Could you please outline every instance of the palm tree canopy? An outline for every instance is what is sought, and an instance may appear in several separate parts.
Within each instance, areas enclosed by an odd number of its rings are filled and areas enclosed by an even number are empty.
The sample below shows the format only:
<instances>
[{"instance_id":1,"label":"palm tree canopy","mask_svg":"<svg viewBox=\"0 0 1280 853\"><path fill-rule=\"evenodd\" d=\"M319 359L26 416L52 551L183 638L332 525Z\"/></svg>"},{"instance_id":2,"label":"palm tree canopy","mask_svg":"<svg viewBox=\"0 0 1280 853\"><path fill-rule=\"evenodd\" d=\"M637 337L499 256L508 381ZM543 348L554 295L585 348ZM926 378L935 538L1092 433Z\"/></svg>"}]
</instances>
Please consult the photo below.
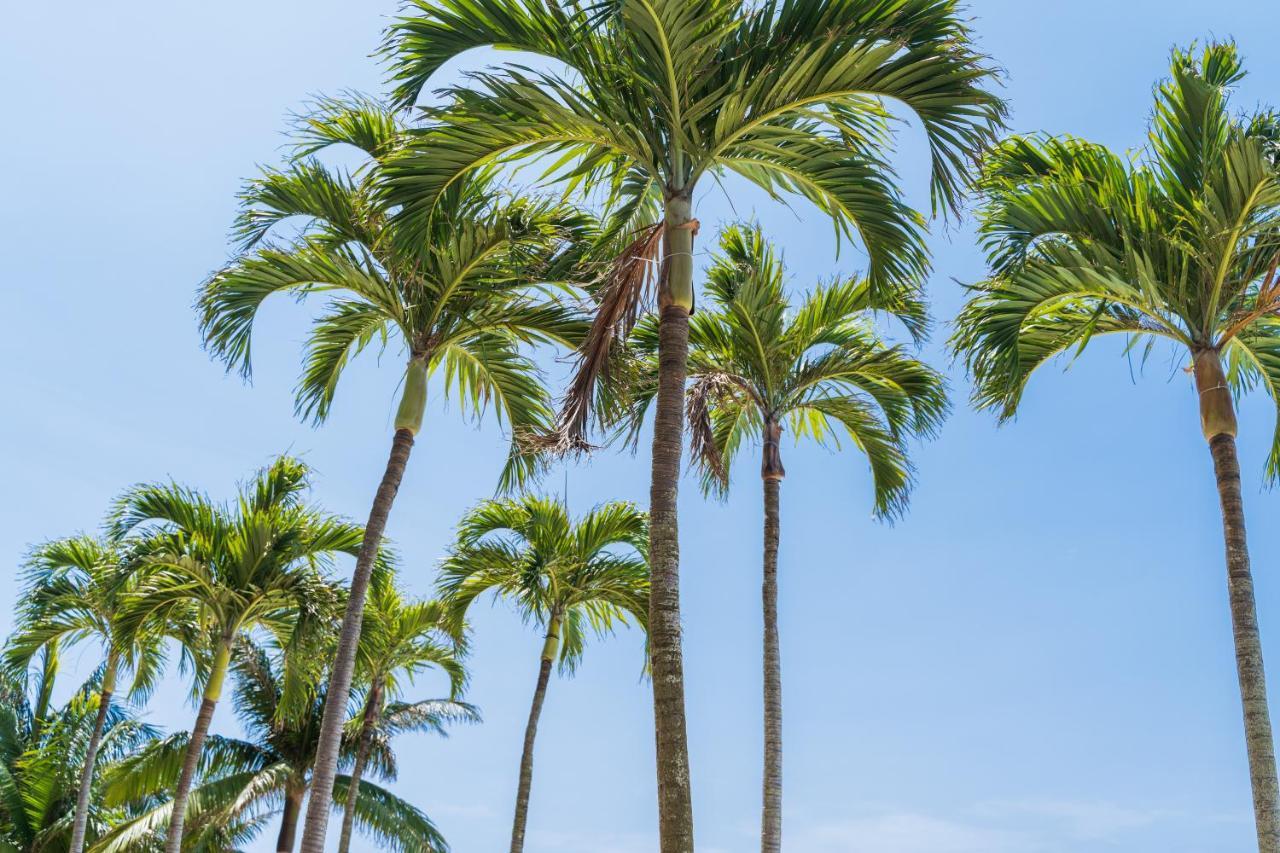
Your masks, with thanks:
<instances>
[{"instance_id":1,"label":"palm tree canopy","mask_svg":"<svg viewBox=\"0 0 1280 853\"><path fill-rule=\"evenodd\" d=\"M901 347L884 342L872 320L876 311L895 317L917 336L926 328L925 305L911 294L877 291L864 278L852 277L816 287L794 311L787 300L784 263L758 227L732 226L722 231L719 251L706 275L713 306L691 318L687 405L694 462L702 473L704 490L723 495L728 489L731 462L743 445L762 439L766 423L784 425L796 436L839 447L842 433L865 455L873 472L876 513L890 517L902 509L911 483L905 440L914 435L932 435L947 410L944 379ZM618 381L602 395L601 409L611 413L633 444L656 393L657 324L650 319L640 324L631 338Z\"/></svg>"},{"instance_id":2,"label":"palm tree canopy","mask_svg":"<svg viewBox=\"0 0 1280 853\"><path fill-rule=\"evenodd\" d=\"M631 618L644 628L648 614L647 516L630 503L614 502L599 505L575 523L562 503L545 497L525 496L515 499L486 501L467 513L460 523L456 545L444 562L439 581L440 598L450 607L456 629L462 625L467 610L478 597L490 591L513 602L525 620L543 626L558 618L562 627L559 655L560 670L571 673L581 659L588 627L600 634L610 632L617 621L626 624Z\"/></svg>"},{"instance_id":3,"label":"palm tree canopy","mask_svg":"<svg viewBox=\"0 0 1280 853\"><path fill-rule=\"evenodd\" d=\"M448 608L441 602L408 599L389 574L372 584L365 611L357 657L361 680L367 685L377 682L385 698L398 699L418 675L433 667L440 669L449 678L450 698L457 698L466 685L467 673L460 658L466 646L450 633Z\"/></svg>"},{"instance_id":4,"label":"palm tree canopy","mask_svg":"<svg viewBox=\"0 0 1280 853\"><path fill-rule=\"evenodd\" d=\"M936 206L957 204L970 157L983 147L1003 114L1002 102L984 89L991 73L973 50L953 0L912 0L889 4L848 0L747 2L740 0L614 0L604 3L525 0L411 0L408 14L394 24L385 50L392 60L398 103L412 105L440 65L468 49L487 45L539 54L566 66L565 71L537 71L512 64L472 76L465 87L446 88L447 106L427 113L438 122L419 136L387 170L391 195L411 213L431 210L445 190L468 172L512 155L555 155L575 184L606 176L634 200L679 192L710 171L731 170L777 195L804 196L832 217L841 233L859 237L871 257L875 280L915 279L927 264L917 215L900 201L882 154L890 127L887 102L900 104L920 118L933 153L932 184Z\"/></svg>"},{"instance_id":5,"label":"palm tree canopy","mask_svg":"<svg viewBox=\"0 0 1280 853\"><path fill-rule=\"evenodd\" d=\"M268 169L245 187L235 231L242 253L205 283L199 296L202 330L209 350L248 378L251 370L251 338L260 306L271 294L326 295L330 301L312 326L296 396L296 413L318 423L329 415L339 380L349 360L376 341L383 350L394 342L412 362L422 360L429 375L441 370L445 391L478 417L491 403L516 439L546 429L552 410L534 365L519 349L526 344L578 345L586 324L561 296L576 267L582 239L595 230L592 218L551 201L503 195L489 173L479 172L451 186L441 199L440 214L427 231L405 229L377 188L387 160L404 147L406 130L395 115L371 100L321 100L313 114L299 120L297 155L281 169ZM333 145L355 146L368 160L352 173L330 169L312 155ZM536 468L536 459L514 443L502 485L517 485ZM285 220L299 227L286 238L274 237Z\"/></svg>"},{"instance_id":6,"label":"palm tree canopy","mask_svg":"<svg viewBox=\"0 0 1280 853\"><path fill-rule=\"evenodd\" d=\"M1260 385L1280 404L1280 282L1280 118L1270 111L1243 117L1230 111L1230 93L1245 73L1235 44L1218 42L1173 52L1169 77L1159 84L1147 145L1132 158L1120 157L1103 146L1071 137L1016 136L1004 142L989 157L981 178L980 228L991 271L961 312L953 341L975 379L974 404L1012 418L1031 374L1044 363L1074 347L1080 352L1096 335L1120 334L1148 350L1161 338L1187 348L1192 354L1219 353L1227 366L1227 381L1238 395ZM1280 476L1280 430L1267 467L1270 479Z\"/></svg>"},{"instance_id":7,"label":"palm tree canopy","mask_svg":"<svg viewBox=\"0 0 1280 853\"><path fill-rule=\"evenodd\" d=\"M129 598L123 618L129 626L162 625L183 644L200 674L208 664L197 651L208 650L211 639L233 640L243 631L262 626L293 643L303 643L331 620L339 603L340 592L328 579L328 569L336 554L356 555L363 538L363 527L326 513L304 501L310 486L310 468L296 459L282 456L242 486L234 505L216 503L207 496L175 483L142 484L127 491L118 501L110 525L114 537L145 535L151 543L145 578Z\"/></svg>"},{"instance_id":8,"label":"palm tree canopy","mask_svg":"<svg viewBox=\"0 0 1280 853\"><path fill-rule=\"evenodd\" d=\"M43 543L33 549L25 564L24 593L17 627L5 647L5 665L12 671L24 671L39 650L55 643L65 646L82 642L96 642L102 645L104 658L133 673L131 693L143 700L157 684L165 660L162 637L158 631L127 632L120 618L126 602L138 587L145 572L144 543L132 542L120 543L84 534Z\"/></svg>"}]
</instances>

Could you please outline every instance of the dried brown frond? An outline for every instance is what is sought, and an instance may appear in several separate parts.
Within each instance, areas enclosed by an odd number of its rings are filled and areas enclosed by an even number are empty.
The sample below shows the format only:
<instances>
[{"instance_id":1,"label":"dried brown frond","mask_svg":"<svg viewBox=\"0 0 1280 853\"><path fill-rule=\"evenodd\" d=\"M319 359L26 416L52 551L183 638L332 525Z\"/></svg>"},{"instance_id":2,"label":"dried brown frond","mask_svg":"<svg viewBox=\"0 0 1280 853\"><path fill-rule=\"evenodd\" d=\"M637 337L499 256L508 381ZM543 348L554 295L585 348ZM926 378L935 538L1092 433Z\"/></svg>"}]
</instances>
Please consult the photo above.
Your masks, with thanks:
<instances>
[{"instance_id":1,"label":"dried brown frond","mask_svg":"<svg viewBox=\"0 0 1280 853\"><path fill-rule=\"evenodd\" d=\"M691 455L690 463L705 469L723 489L728 487L728 471L719 447L716 443L711 420L711 409L716 402L732 394L737 385L732 378L724 374L708 373L697 378L688 388L686 402L686 414L689 427L689 436Z\"/></svg>"},{"instance_id":2,"label":"dried brown frond","mask_svg":"<svg viewBox=\"0 0 1280 853\"><path fill-rule=\"evenodd\" d=\"M597 303L592 325L577 355L574 376L566 393L554 432L535 439L543 450L560 454L591 450L586 439L593 402L599 381L608 379L610 356L614 343L627 339L643 312L653 303L660 275L658 260L663 238L663 224L659 222L638 231L636 236L611 263L597 292Z\"/></svg>"}]
</instances>

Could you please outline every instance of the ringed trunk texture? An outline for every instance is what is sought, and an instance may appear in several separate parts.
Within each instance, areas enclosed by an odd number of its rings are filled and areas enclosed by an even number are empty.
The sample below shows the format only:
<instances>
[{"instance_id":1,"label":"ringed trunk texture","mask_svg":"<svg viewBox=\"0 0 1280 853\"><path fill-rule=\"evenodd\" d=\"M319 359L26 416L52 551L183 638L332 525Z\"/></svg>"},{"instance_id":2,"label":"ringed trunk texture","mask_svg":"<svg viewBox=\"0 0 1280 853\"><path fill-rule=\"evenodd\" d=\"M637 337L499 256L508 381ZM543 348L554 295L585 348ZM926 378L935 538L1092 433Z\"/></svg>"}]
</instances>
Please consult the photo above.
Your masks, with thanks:
<instances>
[{"instance_id":1,"label":"ringed trunk texture","mask_svg":"<svg viewBox=\"0 0 1280 853\"><path fill-rule=\"evenodd\" d=\"M765 476L763 480L764 496L764 551L762 593L764 633L763 662L764 751L763 764L761 842L762 853L778 853L781 849L782 825L782 700L780 650L777 611L778 590L777 569L780 532L779 509L781 476Z\"/></svg>"},{"instance_id":2,"label":"ringed trunk texture","mask_svg":"<svg viewBox=\"0 0 1280 853\"><path fill-rule=\"evenodd\" d=\"M540 661L539 671L524 738L510 849L510 853L522 853L525 839L529 801L531 792L534 747L538 725L559 641L560 619L554 616L549 625Z\"/></svg>"},{"instance_id":3,"label":"ringed trunk texture","mask_svg":"<svg viewBox=\"0 0 1280 853\"><path fill-rule=\"evenodd\" d=\"M109 657L104 674L99 699L99 705L80 776L76 807L74 818L70 853L83 853L87 830L87 821L94 769L114 689L117 672L117 665L113 657Z\"/></svg>"},{"instance_id":4,"label":"ringed trunk texture","mask_svg":"<svg viewBox=\"0 0 1280 853\"><path fill-rule=\"evenodd\" d=\"M360 783L371 747L373 734L381 713L382 697L381 683L376 683L371 687L364 711L360 739L351 772L338 849L338 853L348 853L354 828L354 823Z\"/></svg>"},{"instance_id":5,"label":"ringed trunk texture","mask_svg":"<svg viewBox=\"0 0 1280 853\"><path fill-rule=\"evenodd\" d=\"M690 771L686 727L679 585L679 554L677 501L684 428L684 404L688 349L689 315L692 305L692 264L693 232L688 199L669 199L666 220L666 261L669 273L660 293L659 372L652 454L650 521L650 545L651 589L649 619L650 658L654 701L659 818L660 853L692 853L694 845Z\"/></svg>"},{"instance_id":6,"label":"ringed trunk texture","mask_svg":"<svg viewBox=\"0 0 1280 853\"><path fill-rule=\"evenodd\" d=\"M1227 565L1228 587L1238 677L1241 696L1259 853L1280 853L1280 814L1277 810L1278 783L1272 732L1266 690L1264 667L1244 518L1236 443L1233 435L1221 434L1211 437L1210 442L1222 512Z\"/></svg>"},{"instance_id":7,"label":"ringed trunk texture","mask_svg":"<svg viewBox=\"0 0 1280 853\"><path fill-rule=\"evenodd\" d=\"M301 844L302 853L324 853L325 840L332 800L332 790L337 769L338 753L354 669L356 650L361 632L364 606L371 575L382 536L414 443L415 430L401 426L395 432L387 465L372 506L355 568L327 694Z\"/></svg>"},{"instance_id":8,"label":"ringed trunk texture","mask_svg":"<svg viewBox=\"0 0 1280 853\"><path fill-rule=\"evenodd\" d=\"M230 657L231 638L223 637L215 658L191 734L177 786L174 792L171 814L165 841L165 853L182 853L182 845L185 816L189 796L215 709L219 699Z\"/></svg>"},{"instance_id":9,"label":"ringed trunk texture","mask_svg":"<svg viewBox=\"0 0 1280 853\"><path fill-rule=\"evenodd\" d=\"M294 847L297 827L301 814L302 802L305 790L301 788L290 788L286 793L281 818L281 827L276 845L277 853L292 853Z\"/></svg>"}]
</instances>

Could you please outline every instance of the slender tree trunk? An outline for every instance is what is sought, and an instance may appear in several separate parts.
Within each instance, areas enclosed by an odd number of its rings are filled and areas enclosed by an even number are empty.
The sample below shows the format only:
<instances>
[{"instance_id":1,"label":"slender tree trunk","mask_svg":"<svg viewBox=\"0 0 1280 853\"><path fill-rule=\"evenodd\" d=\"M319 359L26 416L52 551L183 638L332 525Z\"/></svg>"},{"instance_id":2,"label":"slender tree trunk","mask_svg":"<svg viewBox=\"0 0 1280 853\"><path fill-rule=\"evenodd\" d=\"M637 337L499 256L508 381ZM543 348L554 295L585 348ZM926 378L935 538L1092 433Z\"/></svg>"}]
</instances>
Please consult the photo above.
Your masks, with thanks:
<instances>
[{"instance_id":1,"label":"slender tree trunk","mask_svg":"<svg viewBox=\"0 0 1280 853\"><path fill-rule=\"evenodd\" d=\"M780 529L779 515L780 477L767 475L763 479L764 501L764 548L762 594L764 635L763 656L764 755L763 760L761 844L762 853L778 853L781 849L782 825L782 698L780 651L777 611L778 588L777 569Z\"/></svg>"},{"instance_id":2,"label":"slender tree trunk","mask_svg":"<svg viewBox=\"0 0 1280 853\"><path fill-rule=\"evenodd\" d=\"M338 849L338 853L348 853L353 833L357 802L360 783L372 744L373 733L380 717L382 702L382 685L375 681L371 686L363 714L361 733L356 755L351 772Z\"/></svg>"},{"instance_id":3,"label":"slender tree trunk","mask_svg":"<svg viewBox=\"0 0 1280 853\"><path fill-rule=\"evenodd\" d=\"M293 853L298 824L301 814L302 805L305 789L292 787L286 790L284 804L281 817L281 825L276 846L277 853Z\"/></svg>"},{"instance_id":4,"label":"slender tree trunk","mask_svg":"<svg viewBox=\"0 0 1280 853\"><path fill-rule=\"evenodd\" d=\"M214 712L220 696L230 658L231 637L223 637L217 650L196 720L191 733L178 783L173 796L172 809L165 842L165 853L181 853L186 810L191 789Z\"/></svg>"},{"instance_id":5,"label":"slender tree trunk","mask_svg":"<svg viewBox=\"0 0 1280 853\"><path fill-rule=\"evenodd\" d=\"M301 853L324 853L325 843L341 736L354 669L356 648L360 637L365 599L380 542L414 442L415 428L398 427L395 433L387 466L373 503L353 576L347 605L327 694L301 844Z\"/></svg>"},{"instance_id":6,"label":"slender tree trunk","mask_svg":"<svg viewBox=\"0 0 1280 853\"><path fill-rule=\"evenodd\" d=\"M651 575L649 639L655 723L660 843L660 853L692 853L694 846L692 802L685 710L681 615L680 610L678 521L677 502L684 427L684 401L688 351L689 315L692 306L693 230L688 197L680 195L667 201L665 249L668 278L660 292L659 372L652 454L649 552Z\"/></svg>"},{"instance_id":7,"label":"slender tree trunk","mask_svg":"<svg viewBox=\"0 0 1280 853\"><path fill-rule=\"evenodd\" d=\"M558 646L560 626L560 618L554 615L549 623L546 638L540 659L539 673L524 737L510 849L510 853L522 853L524 845L533 769L533 757L537 728Z\"/></svg>"},{"instance_id":8,"label":"slender tree trunk","mask_svg":"<svg viewBox=\"0 0 1280 853\"><path fill-rule=\"evenodd\" d=\"M1271 724L1269 713L1262 652L1247 543L1235 437L1219 433L1210 442L1222 512L1227 564L1228 586L1238 677L1242 703L1256 826L1260 853L1280 853L1280 815L1277 811L1278 782Z\"/></svg>"},{"instance_id":9,"label":"slender tree trunk","mask_svg":"<svg viewBox=\"0 0 1280 853\"><path fill-rule=\"evenodd\" d=\"M99 705L80 776L76 807L73 822L73 830L70 848L70 853L83 853L86 837L89 806L94 770L116 680L118 665L114 655L108 655L99 697Z\"/></svg>"}]
</instances>

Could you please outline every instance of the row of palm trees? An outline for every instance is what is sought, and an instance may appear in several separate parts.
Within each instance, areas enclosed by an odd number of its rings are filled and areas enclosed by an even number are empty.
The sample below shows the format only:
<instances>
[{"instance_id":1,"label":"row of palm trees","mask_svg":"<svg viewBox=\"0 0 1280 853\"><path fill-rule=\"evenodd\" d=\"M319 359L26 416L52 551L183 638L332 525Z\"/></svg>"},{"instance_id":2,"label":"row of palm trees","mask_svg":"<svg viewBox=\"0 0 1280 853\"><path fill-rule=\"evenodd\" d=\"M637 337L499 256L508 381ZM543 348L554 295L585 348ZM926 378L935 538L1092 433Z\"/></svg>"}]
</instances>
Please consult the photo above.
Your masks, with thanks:
<instances>
[{"instance_id":1,"label":"row of palm trees","mask_svg":"<svg viewBox=\"0 0 1280 853\"><path fill-rule=\"evenodd\" d=\"M538 714L554 659L568 665L583 624L604 628L627 612L646 627L654 706L661 853L694 850L681 643L677 493L685 438L708 493L724 494L737 450L759 441L764 510L762 851L781 849L781 674L776 612L782 434L852 444L869 460L878 515L900 514L912 483L909 442L934 433L948 407L941 375L880 335L874 315L891 315L918 341L929 328L922 292L929 269L924 217L905 203L886 157L896 110L913 114L929 140L934 214L953 213L972 188L989 275L973 286L950 340L974 380L974 404L1012 418L1033 370L1110 332L1149 347L1162 340L1185 347L1221 496L1233 624L1260 852L1280 853L1276 772L1241 502L1234 397L1256 387L1280 396L1280 119L1268 112L1241 117L1228 101L1244 70L1232 43L1174 51L1169 78L1158 87L1148 146L1129 159L1073 137L1013 136L998 142L1006 110L953 0L622 0L554 3L543 0L411 0L383 47L395 87L389 105L370 98L325 99L297 123L293 156L247 185L236 225L239 253L200 290L200 323L209 352L248 377L257 310L272 293L328 298L309 335L295 406L300 417L323 423L348 362L372 344L404 351L403 385L388 460L366 524L327 549L356 555L328 672L301 836L303 853L322 853L360 660L366 610L386 570L382 537L423 417L430 383L478 414L492 404L513 439L499 488L522 492L557 453L586 450L594 436L637 440L652 408L652 467L644 596L600 607L544 584L515 547L480 547L490 520L468 516L459 547L499 576L522 565L526 574L489 582L446 561L441 595L456 602L489 587L511 595L546 630L519 787L526 801ZM701 289L711 306L695 314L696 190L724 173L813 206L868 255L867 276L817 286L792 305L778 252L756 225L725 227ZM262 602L219 602L215 648L193 659L210 717L243 627L280 635L286 623L273 608L303 587L279 587ZM424 107L416 103L446 61L485 45L542 55L551 65L490 64ZM527 543L570 524L552 504L522 497L502 510ZM531 347L574 349L577 365L558 411L538 374ZM640 562L613 557L578 578L615 591L621 575L639 580ZM504 184L514 163L534 169L561 194L542 198ZM333 145L355 146L365 158L352 172L331 169L321 159ZM190 625L189 604L158 604L145 618ZM183 845L182 806L175 795L165 844L174 853ZM153 520L143 511L119 514L112 535L127 536ZM199 722L188 743L183 779L195 776L201 755ZM289 642L307 644L314 613L297 609ZM511 850L523 846L524 807L517 805ZM1280 431L1268 474L1280 475Z\"/></svg>"},{"instance_id":2,"label":"row of palm trees","mask_svg":"<svg viewBox=\"0 0 1280 853\"><path fill-rule=\"evenodd\" d=\"M0 849L110 853L169 848L210 853L236 848L278 815L277 851L292 851L315 768L334 636L347 590L332 577L332 557L356 553L363 532L305 503L309 470L286 456L259 473L231 506L215 503L197 491L170 483L140 485L121 496L101 537L82 535L38 545L29 557L20 623L4 648L6 717L0 718ZM532 777L534 735L553 663L571 673L584 652L587 637L645 617L648 589L645 515L627 503L605 503L575 522L560 502L528 497L484 502L466 515L439 579L439 600L410 600L398 586L392 557L383 549L371 587L357 657L355 691L346 706L335 795L344 815L338 849L347 853L357 825L386 849L448 851L447 842L423 811L368 780L396 778L395 735L424 731L445 735L449 724L480 721L478 709L459 699L466 685L467 608L489 591L513 603L524 619L545 626L538 682L522 754L513 836L523 837ZM163 737L135 716L166 669L166 652L176 644L200 705L192 730ZM100 665L64 708L50 706L59 653L83 642L103 651ZM214 734L211 727L229 675L235 682L232 702L245 738ZM448 698L405 701L416 679L430 669L447 678ZM114 698L122 676L131 704Z\"/></svg>"}]
</instances>

